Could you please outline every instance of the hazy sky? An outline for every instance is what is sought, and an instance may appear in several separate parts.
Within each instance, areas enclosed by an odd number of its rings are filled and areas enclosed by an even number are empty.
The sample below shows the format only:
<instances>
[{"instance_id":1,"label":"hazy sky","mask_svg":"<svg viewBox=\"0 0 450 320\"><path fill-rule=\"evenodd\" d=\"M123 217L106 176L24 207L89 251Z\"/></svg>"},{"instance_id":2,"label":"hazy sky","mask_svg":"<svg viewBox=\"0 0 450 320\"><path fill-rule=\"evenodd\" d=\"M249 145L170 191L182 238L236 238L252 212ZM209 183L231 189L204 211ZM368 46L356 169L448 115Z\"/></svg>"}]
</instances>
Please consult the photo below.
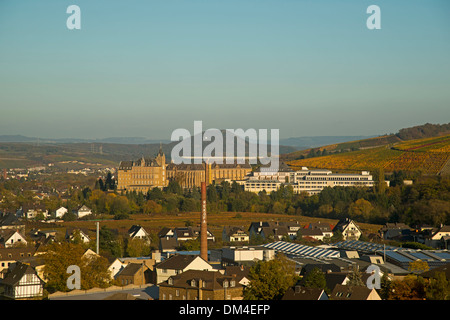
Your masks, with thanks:
<instances>
[{"instance_id":1,"label":"hazy sky","mask_svg":"<svg viewBox=\"0 0 450 320\"><path fill-rule=\"evenodd\" d=\"M450 123L450 1L446 0L340 0L145 0L140 1L64 0L0 0L0 134L18 134L48 138L102 138L114 136L139 136L158 139L168 139L175 128L185 128L193 132L193 120L203 120L203 128L279 129L281 138L290 137L324 135L373 135L394 132L401 128L427 123ZM366 8L373 3L381 8L381 30L368 30ZM68 6L73 4L81 7L81 30L69 30L66 25Z\"/></svg>"}]
</instances>

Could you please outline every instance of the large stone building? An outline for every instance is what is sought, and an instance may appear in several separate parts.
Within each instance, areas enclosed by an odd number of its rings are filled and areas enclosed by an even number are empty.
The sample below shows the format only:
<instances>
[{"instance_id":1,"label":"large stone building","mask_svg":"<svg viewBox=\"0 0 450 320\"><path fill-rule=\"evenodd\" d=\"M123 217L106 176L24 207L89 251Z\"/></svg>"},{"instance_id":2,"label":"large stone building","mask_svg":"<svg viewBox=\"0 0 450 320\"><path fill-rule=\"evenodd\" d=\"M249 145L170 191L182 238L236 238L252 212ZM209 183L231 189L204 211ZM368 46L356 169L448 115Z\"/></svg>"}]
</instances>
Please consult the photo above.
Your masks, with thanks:
<instances>
[{"instance_id":1,"label":"large stone building","mask_svg":"<svg viewBox=\"0 0 450 320\"><path fill-rule=\"evenodd\" d=\"M155 187L162 188L167 186L170 180L175 180L184 188L200 187L202 181L205 181L205 175L207 175L207 183L226 181L236 181L243 180L252 170L250 164L225 164L218 164L214 163L209 165L203 164L180 164L166 163L166 158L160 147L160 150L155 158L149 158L143 157L135 161L122 161L119 166L118 171L118 191L140 191L145 192Z\"/></svg>"},{"instance_id":2,"label":"large stone building","mask_svg":"<svg viewBox=\"0 0 450 320\"><path fill-rule=\"evenodd\" d=\"M146 192L150 189L157 187L161 188L167 186L166 160L161 148L160 150L155 158L149 158L143 157L135 161L122 161L119 166L118 171L118 184L117 189L120 191L139 191Z\"/></svg>"}]
</instances>

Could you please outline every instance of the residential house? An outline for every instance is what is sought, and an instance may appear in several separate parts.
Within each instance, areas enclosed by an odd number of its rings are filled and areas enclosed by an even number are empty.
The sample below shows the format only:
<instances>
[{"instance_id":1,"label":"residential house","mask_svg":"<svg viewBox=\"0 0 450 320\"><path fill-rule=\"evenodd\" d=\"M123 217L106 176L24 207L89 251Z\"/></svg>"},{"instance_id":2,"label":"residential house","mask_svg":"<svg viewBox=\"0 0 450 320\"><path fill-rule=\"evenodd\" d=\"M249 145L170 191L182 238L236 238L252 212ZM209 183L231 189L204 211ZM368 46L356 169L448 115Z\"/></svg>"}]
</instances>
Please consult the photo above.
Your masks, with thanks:
<instances>
[{"instance_id":1,"label":"residential house","mask_svg":"<svg viewBox=\"0 0 450 320\"><path fill-rule=\"evenodd\" d=\"M66 229L66 237L65 235L66 240L71 241L80 241L83 243L89 243L92 239L89 237L87 229L81 228L76 228L70 227Z\"/></svg>"},{"instance_id":2,"label":"residential house","mask_svg":"<svg viewBox=\"0 0 450 320\"><path fill-rule=\"evenodd\" d=\"M282 300L329 300L328 296L325 291L324 289L316 288L307 288L299 285L295 285L295 286L288 288L282 298Z\"/></svg>"},{"instance_id":3,"label":"residential house","mask_svg":"<svg viewBox=\"0 0 450 320\"><path fill-rule=\"evenodd\" d=\"M62 207L58 208L55 212L55 218L59 218L59 219L63 218L63 217L67 212L68 214L68 209L64 207Z\"/></svg>"},{"instance_id":4,"label":"residential house","mask_svg":"<svg viewBox=\"0 0 450 320\"><path fill-rule=\"evenodd\" d=\"M300 238L305 239L310 239L322 241L324 238L325 237L322 231L323 230L318 229L302 228L304 229L299 229L297 233L297 238L300 239Z\"/></svg>"},{"instance_id":5,"label":"residential house","mask_svg":"<svg viewBox=\"0 0 450 320\"><path fill-rule=\"evenodd\" d=\"M234 226L225 226L222 233L222 240L225 242L248 242L249 240L249 236L244 227Z\"/></svg>"},{"instance_id":6,"label":"residential house","mask_svg":"<svg viewBox=\"0 0 450 320\"><path fill-rule=\"evenodd\" d=\"M182 241L193 240L197 239L200 235L200 227L197 227L190 226L186 227L180 227L174 228L174 237L176 237L177 241ZM211 241L215 241L215 238L211 231L208 228L207 233L207 240Z\"/></svg>"},{"instance_id":7,"label":"residential house","mask_svg":"<svg viewBox=\"0 0 450 320\"><path fill-rule=\"evenodd\" d=\"M156 276L156 284L160 283L167 280L171 276L176 275L184 272L188 270L212 270L213 268L209 263L199 256L195 255L184 255L176 254L165 260L155 266Z\"/></svg>"},{"instance_id":8,"label":"residential house","mask_svg":"<svg viewBox=\"0 0 450 320\"><path fill-rule=\"evenodd\" d=\"M261 221L259 222L252 222L249 228L249 234L250 238L261 237L262 239L266 239L281 240L285 237L289 237L293 238L296 236L296 232L291 232L285 225L281 225L276 222L265 222Z\"/></svg>"},{"instance_id":9,"label":"residential house","mask_svg":"<svg viewBox=\"0 0 450 320\"><path fill-rule=\"evenodd\" d=\"M163 237L159 239L159 250L163 253L169 253L176 252L179 245L177 239L174 237L166 236L168 237Z\"/></svg>"},{"instance_id":10,"label":"residential house","mask_svg":"<svg viewBox=\"0 0 450 320\"><path fill-rule=\"evenodd\" d=\"M407 225L403 223L386 223L384 227L380 230L383 240L409 241L414 241L411 228Z\"/></svg>"},{"instance_id":11,"label":"residential house","mask_svg":"<svg viewBox=\"0 0 450 320\"><path fill-rule=\"evenodd\" d=\"M150 244L151 242L150 236L149 234L142 226L138 225L134 225L128 230L128 234L131 239L141 239L146 241L146 243Z\"/></svg>"},{"instance_id":12,"label":"residential house","mask_svg":"<svg viewBox=\"0 0 450 320\"><path fill-rule=\"evenodd\" d=\"M224 274L226 275L235 277L238 282L245 287L246 285L247 287L250 282L249 274L250 268L250 267L242 265L235 266L231 265L233 266L227 266L226 265Z\"/></svg>"},{"instance_id":13,"label":"residential house","mask_svg":"<svg viewBox=\"0 0 450 320\"><path fill-rule=\"evenodd\" d=\"M42 214L43 217L46 218L48 217L48 210L44 208L46 207L44 205L36 204L27 204L22 206L22 208L18 211L19 216L24 217L27 219L34 219L40 215Z\"/></svg>"},{"instance_id":14,"label":"residential house","mask_svg":"<svg viewBox=\"0 0 450 320\"><path fill-rule=\"evenodd\" d=\"M27 258L34 256L38 248L35 247L19 247L15 248L0 248L0 272L13 266L16 262L21 261Z\"/></svg>"},{"instance_id":15,"label":"residential house","mask_svg":"<svg viewBox=\"0 0 450 320\"><path fill-rule=\"evenodd\" d=\"M118 258L116 258L110 265L108 268L111 274L111 279L115 279L118 274L126 267L127 263L126 263L122 261Z\"/></svg>"},{"instance_id":16,"label":"residential house","mask_svg":"<svg viewBox=\"0 0 450 320\"><path fill-rule=\"evenodd\" d=\"M340 231L344 240L358 240L362 234L362 232L358 225L351 219L347 218L340 220L337 225L333 228L333 233L337 231Z\"/></svg>"},{"instance_id":17,"label":"residential house","mask_svg":"<svg viewBox=\"0 0 450 320\"><path fill-rule=\"evenodd\" d=\"M14 229L18 230L23 233L25 232L25 225L18 216L14 213L2 213L1 217L0 218L0 229Z\"/></svg>"},{"instance_id":18,"label":"residential house","mask_svg":"<svg viewBox=\"0 0 450 320\"><path fill-rule=\"evenodd\" d=\"M132 284L133 285L143 285L150 282L151 275L150 270L144 263L129 263L116 275L116 279L119 283L119 284L124 286Z\"/></svg>"},{"instance_id":19,"label":"residential house","mask_svg":"<svg viewBox=\"0 0 450 320\"><path fill-rule=\"evenodd\" d=\"M173 237L175 236L174 229L172 228L163 227L159 233L158 232L158 236L159 238L168 237Z\"/></svg>"},{"instance_id":20,"label":"residential house","mask_svg":"<svg viewBox=\"0 0 450 320\"><path fill-rule=\"evenodd\" d=\"M242 300L243 296L243 286L237 281L236 277L225 275L217 271L207 270L189 270L180 274L171 276L165 281L159 284L159 299L162 300Z\"/></svg>"},{"instance_id":21,"label":"residential house","mask_svg":"<svg viewBox=\"0 0 450 320\"><path fill-rule=\"evenodd\" d=\"M10 229L0 229L0 246L2 246L6 248L9 248L17 246L26 246L27 242L25 238L18 230Z\"/></svg>"},{"instance_id":22,"label":"residential house","mask_svg":"<svg viewBox=\"0 0 450 320\"><path fill-rule=\"evenodd\" d=\"M425 245L438 249L450 249L450 225L441 225L441 227L433 232L432 232L430 236L425 238Z\"/></svg>"},{"instance_id":23,"label":"residential house","mask_svg":"<svg viewBox=\"0 0 450 320\"><path fill-rule=\"evenodd\" d=\"M12 270L10 270L0 282L0 295L8 299L31 299L43 296L43 291L44 281L39 277L34 269L30 265L18 262Z\"/></svg>"},{"instance_id":24,"label":"residential house","mask_svg":"<svg viewBox=\"0 0 450 320\"><path fill-rule=\"evenodd\" d=\"M318 229L321 230L324 237L332 237L333 235L333 226L328 223L325 223L320 221L316 223L311 223L305 228L316 230L314 229Z\"/></svg>"},{"instance_id":25,"label":"residential house","mask_svg":"<svg viewBox=\"0 0 450 320\"><path fill-rule=\"evenodd\" d=\"M80 207L73 213L75 213L78 219L79 219L92 214L92 210L85 205L84 205Z\"/></svg>"},{"instance_id":26,"label":"residential house","mask_svg":"<svg viewBox=\"0 0 450 320\"><path fill-rule=\"evenodd\" d=\"M330 300L381 300L381 298L375 289L370 289L365 286L353 286L343 285L337 284L334 289L330 295Z\"/></svg>"}]
</instances>

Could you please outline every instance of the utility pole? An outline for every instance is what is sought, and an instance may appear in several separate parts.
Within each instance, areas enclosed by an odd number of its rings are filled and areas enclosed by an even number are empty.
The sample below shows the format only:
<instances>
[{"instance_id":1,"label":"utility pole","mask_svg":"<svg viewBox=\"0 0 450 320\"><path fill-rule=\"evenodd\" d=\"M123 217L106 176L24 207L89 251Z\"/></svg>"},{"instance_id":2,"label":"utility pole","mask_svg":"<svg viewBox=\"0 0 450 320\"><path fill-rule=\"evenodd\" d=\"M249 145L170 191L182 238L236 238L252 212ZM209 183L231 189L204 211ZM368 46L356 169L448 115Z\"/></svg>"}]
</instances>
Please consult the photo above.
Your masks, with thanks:
<instances>
[{"instance_id":1,"label":"utility pole","mask_svg":"<svg viewBox=\"0 0 450 320\"><path fill-rule=\"evenodd\" d=\"M96 222L97 232L96 247L96 253L99 254L99 222Z\"/></svg>"}]
</instances>

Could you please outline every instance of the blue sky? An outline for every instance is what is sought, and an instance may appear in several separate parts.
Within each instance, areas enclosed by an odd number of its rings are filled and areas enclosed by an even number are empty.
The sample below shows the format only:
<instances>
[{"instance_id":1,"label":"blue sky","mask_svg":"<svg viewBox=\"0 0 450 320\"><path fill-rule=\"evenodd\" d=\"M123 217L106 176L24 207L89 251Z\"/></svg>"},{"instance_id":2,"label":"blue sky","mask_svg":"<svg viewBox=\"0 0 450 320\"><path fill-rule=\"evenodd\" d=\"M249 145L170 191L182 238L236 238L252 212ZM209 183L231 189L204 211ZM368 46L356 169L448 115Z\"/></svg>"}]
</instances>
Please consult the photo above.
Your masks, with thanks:
<instances>
[{"instance_id":1,"label":"blue sky","mask_svg":"<svg viewBox=\"0 0 450 320\"><path fill-rule=\"evenodd\" d=\"M193 132L193 120L203 120L203 128L252 128L279 129L281 138L304 136L344 135L374 135L395 132L401 128L422 124L450 122L450 2L445 0L399 0L393 1L371 0L312 1L290 0L181 0L116 1L90 0L52 1L0 0L0 134L18 134L47 138L102 138L114 136L139 136L158 139L170 139L171 132L177 128L185 128ZM68 30L66 7L76 3L81 9L81 30ZM381 8L381 30L368 30L366 8L373 3Z\"/></svg>"}]
</instances>

